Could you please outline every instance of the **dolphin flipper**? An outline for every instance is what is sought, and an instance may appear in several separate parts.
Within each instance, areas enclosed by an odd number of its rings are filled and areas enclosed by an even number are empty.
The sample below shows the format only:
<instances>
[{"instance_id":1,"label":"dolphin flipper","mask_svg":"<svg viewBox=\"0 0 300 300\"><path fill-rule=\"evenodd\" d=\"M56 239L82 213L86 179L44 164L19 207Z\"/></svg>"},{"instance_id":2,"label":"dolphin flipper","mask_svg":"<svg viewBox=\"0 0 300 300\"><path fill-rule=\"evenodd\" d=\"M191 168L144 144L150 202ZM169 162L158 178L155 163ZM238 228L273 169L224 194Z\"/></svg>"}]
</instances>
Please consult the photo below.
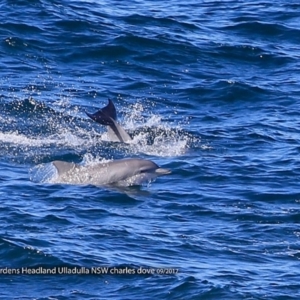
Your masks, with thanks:
<instances>
[{"instance_id":1,"label":"dolphin flipper","mask_svg":"<svg viewBox=\"0 0 300 300\"><path fill-rule=\"evenodd\" d=\"M109 126L112 130L116 138L121 142L125 142L125 143L131 140L132 140L130 136L128 134L117 122L117 118L116 109L111 99L107 100L109 101L108 105L93 114L86 113L92 120L103 125Z\"/></svg>"}]
</instances>

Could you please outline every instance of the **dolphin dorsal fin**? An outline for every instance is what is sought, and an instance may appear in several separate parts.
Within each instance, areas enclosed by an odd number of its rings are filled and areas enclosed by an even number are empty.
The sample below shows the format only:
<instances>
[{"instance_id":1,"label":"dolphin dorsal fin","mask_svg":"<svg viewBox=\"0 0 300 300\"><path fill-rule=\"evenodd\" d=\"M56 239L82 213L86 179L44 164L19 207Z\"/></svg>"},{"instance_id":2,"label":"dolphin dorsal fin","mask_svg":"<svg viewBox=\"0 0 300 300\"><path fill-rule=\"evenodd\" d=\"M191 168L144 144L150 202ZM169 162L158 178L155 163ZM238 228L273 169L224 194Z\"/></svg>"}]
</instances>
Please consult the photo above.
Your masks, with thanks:
<instances>
[{"instance_id":1,"label":"dolphin dorsal fin","mask_svg":"<svg viewBox=\"0 0 300 300\"><path fill-rule=\"evenodd\" d=\"M70 171L71 170L75 169L77 165L75 163L71 163L63 161L60 161L56 160L58 161L53 161L52 163L55 167L57 170L59 176L60 174L60 176Z\"/></svg>"}]
</instances>

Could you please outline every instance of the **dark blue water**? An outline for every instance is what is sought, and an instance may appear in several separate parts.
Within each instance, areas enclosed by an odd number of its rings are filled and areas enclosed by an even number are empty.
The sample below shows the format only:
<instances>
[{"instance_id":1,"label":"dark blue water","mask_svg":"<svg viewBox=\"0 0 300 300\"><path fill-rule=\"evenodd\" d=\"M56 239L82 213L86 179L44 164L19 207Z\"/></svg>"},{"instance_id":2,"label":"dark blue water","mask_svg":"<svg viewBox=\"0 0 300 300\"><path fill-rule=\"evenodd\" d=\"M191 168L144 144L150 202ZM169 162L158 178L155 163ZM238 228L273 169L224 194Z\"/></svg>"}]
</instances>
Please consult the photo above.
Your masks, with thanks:
<instances>
[{"instance_id":1,"label":"dark blue water","mask_svg":"<svg viewBox=\"0 0 300 300\"><path fill-rule=\"evenodd\" d=\"M98 1L0 0L0 141L0 221L0 297L6 299L300 299L300 194L299 190L300 168L300 120L300 6L298 1L160 1ZM152 160L161 166L172 170L172 174L140 187L116 188L32 182L30 172L35 166L55 160L62 160L86 164L125 157L138 157ZM107 103L107 98L113 99L117 107L121 124L135 139L128 145L110 142L104 128L86 117L85 112L94 112ZM74 270L110 267L108 274L58 274L61 267ZM39 270L56 270L56 274L30 275L26 270ZM138 274L141 267L149 274ZM163 276L160 269L171 271ZM114 269L123 274L112 274Z\"/></svg>"}]
</instances>

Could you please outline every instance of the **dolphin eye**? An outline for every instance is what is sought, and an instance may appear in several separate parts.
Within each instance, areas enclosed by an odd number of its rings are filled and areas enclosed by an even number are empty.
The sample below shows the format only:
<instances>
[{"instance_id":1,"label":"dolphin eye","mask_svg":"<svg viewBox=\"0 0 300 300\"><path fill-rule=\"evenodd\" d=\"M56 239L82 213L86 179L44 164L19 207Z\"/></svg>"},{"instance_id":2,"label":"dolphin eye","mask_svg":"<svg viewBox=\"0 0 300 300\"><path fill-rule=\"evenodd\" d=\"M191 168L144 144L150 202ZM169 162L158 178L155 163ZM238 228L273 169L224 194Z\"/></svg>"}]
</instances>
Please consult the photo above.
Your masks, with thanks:
<instances>
[{"instance_id":1,"label":"dolphin eye","mask_svg":"<svg viewBox=\"0 0 300 300\"><path fill-rule=\"evenodd\" d=\"M140 170L140 174L143 173L150 173L154 171L153 169L145 168L146 169L142 169Z\"/></svg>"},{"instance_id":2,"label":"dolphin eye","mask_svg":"<svg viewBox=\"0 0 300 300\"><path fill-rule=\"evenodd\" d=\"M144 168L140 170L140 173L146 173L150 171L149 169L145 168Z\"/></svg>"}]
</instances>

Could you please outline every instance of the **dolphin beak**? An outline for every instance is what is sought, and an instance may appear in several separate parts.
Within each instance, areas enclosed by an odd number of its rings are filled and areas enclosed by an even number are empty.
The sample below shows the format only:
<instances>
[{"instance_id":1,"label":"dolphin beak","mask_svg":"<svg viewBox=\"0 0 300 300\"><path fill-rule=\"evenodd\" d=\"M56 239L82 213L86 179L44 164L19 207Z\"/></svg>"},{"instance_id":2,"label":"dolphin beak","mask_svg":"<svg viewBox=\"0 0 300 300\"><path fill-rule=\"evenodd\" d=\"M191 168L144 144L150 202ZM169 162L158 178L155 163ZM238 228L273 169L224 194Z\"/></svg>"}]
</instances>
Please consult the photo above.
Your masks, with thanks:
<instances>
[{"instance_id":1,"label":"dolphin beak","mask_svg":"<svg viewBox=\"0 0 300 300\"><path fill-rule=\"evenodd\" d=\"M155 173L159 176L166 175L171 173L171 170L162 168L159 168L155 170Z\"/></svg>"}]
</instances>

